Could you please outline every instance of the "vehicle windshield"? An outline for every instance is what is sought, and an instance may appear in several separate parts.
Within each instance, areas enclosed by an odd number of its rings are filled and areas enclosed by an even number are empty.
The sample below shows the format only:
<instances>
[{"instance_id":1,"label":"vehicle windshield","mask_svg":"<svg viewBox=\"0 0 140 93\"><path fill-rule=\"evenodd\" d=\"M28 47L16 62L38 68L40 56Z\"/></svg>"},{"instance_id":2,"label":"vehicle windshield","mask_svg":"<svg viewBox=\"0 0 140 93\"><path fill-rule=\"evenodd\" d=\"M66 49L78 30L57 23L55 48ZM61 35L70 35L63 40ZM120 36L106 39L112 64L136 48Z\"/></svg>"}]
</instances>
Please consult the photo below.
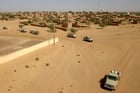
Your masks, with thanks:
<instances>
[{"instance_id":1,"label":"vehicle windshield","mask_svg":"<svg viewBox=\"0 0 140 93\"><path fill-rule=\"evenodd\" d=\"M109 79L113 80L117 80L117 77L112 76L108 76Z\"/></svg>"}]
</instances>

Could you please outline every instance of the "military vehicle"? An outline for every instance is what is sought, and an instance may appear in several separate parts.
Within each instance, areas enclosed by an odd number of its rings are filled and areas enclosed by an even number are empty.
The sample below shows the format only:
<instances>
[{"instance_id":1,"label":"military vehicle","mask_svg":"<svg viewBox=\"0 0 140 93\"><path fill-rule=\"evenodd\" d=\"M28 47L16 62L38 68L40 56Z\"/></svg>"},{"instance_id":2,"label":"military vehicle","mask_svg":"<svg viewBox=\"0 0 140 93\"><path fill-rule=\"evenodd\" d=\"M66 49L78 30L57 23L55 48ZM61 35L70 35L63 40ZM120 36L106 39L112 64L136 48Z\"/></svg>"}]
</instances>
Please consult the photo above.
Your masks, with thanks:
<instances>
[{"instance_id":1,"label":"military vehicle","mask_svg":"<svg viewBox=\"0 0 140 93\"><path fill-rule=\"evenodd\" d=\"M26 33L27 31L23 29L21 29L20 32Z\"/></svg>"},{"instance_id":2,"label":"military vehicle","mask_svg":"<svg viewBox=\"0 0 140 93\"><path fill-rule=\"evenodd\" d=\"M110 70L110 73L106 75L105 79L104 88L110 89L111 90L115 90L119 80L120 80L121 73L120 72L116 70L112 70L111 72Z\"/></svg>"},{"instance_id":3,"label":"military vehicle","mask_svg":"<svg viewBox=\"0 0 140 93\"><path fill-rule=\"evenodd\" d=\"M32 34L37 35L39 34L39 31L32 30L28 31Z\"/></svg>"},{"instance_id":4,"label":"military vehicle","mask_svg":"<svg viewBox=\"0 0 140 93\"><path fill-rule=\"evenodd\" d=\"M91 37L87 36L83 37L83 40L89 42L93 42L93 39Z\"/></svg>"},{"instance_id":5,"label":"military vehicle","mask_svg":"<svg viewBox=\"0 0 140 93\"><path fill-rule=\"evenodd\" d=\"M67 36L68 37L72 38L76 38L76 34L72 33L68 33Z\"/></svg>"}]
</instances>

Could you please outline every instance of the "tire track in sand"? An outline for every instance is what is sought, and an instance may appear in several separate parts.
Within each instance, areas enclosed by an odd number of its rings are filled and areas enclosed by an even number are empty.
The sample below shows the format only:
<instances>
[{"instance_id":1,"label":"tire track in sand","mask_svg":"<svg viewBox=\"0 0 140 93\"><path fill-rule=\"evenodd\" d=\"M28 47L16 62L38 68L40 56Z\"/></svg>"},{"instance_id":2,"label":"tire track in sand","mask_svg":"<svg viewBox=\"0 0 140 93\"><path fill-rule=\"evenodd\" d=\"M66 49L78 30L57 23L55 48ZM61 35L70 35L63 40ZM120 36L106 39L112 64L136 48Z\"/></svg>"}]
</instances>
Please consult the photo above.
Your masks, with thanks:
<instances>
[{"instance_id":1,"label":"tire track in sand","mask_svg":"<svg viewBox=\"0 0 140 93\"><path fill-rule=\"evenodd\" d=\"M121 56L122 56L119 61L119 62L116 67L121 73L121 78L119 83L117 87L119 88L117 90L121 91L119 90L122 84L121 84L124 80L124 78L123 78L127 69L129 65L132 61L131 62L132 57L135 53L136 50L137 52L136 45L137 47L137 43L135 40L135 42L128 44L131 45L127 47L129 48L124 48L126 49L122 52ZM117 92L117 91L116 90L116 92Z\"/></svg>"},{"instance_id":2,"label":"tire track in sand","mask_svg":"<svg viewBox=\"0 0 140 93\"><path fill-rule=\"evenodd\" d=\"M136 46L137 42L133 42L135 43L130 44L129 43L130 47L126 48L124 52L121 54L122 56L120 60L120 61L117 66L118 70L122 71L120 72L125 72L125 71L127 67L130 63L130 60L131 58L134 54L136 50Z\"/></svg>"}]
</instances>

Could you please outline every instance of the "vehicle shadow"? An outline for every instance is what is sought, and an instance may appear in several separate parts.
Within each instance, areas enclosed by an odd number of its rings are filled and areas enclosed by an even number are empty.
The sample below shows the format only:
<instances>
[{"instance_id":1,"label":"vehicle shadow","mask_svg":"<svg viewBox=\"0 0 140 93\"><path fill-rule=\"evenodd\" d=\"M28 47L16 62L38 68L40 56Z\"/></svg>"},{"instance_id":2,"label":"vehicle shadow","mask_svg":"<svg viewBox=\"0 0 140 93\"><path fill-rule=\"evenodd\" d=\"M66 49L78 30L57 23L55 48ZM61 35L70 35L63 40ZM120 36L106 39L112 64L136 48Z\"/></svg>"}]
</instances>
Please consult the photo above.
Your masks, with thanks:
<instances>
[{"instance_id":1,"label":"vehicle shadow","mask_svg":"<svg viewBox=\"0 0 140 93\"><path fill-rule=\"evenodd\" d=\"M104 87L104 86L106 79L106 74L104 77L100 79L100 88L105 89L103 90L113 91Z\"/></svg>"}]
</instances>

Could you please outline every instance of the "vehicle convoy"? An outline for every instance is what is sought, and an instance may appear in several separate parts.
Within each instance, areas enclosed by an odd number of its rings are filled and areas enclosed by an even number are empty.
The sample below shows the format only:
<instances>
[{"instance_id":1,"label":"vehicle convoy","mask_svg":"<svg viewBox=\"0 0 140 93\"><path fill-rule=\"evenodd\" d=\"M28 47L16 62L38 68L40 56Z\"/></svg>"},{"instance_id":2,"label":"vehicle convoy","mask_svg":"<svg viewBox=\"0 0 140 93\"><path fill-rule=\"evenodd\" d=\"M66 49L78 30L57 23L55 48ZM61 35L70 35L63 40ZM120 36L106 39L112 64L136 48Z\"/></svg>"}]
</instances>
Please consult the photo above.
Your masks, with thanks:
<instances>
[{"instance_id":1,"label":"vehicle convoy","mask_svg":"<svg viewBox=\"0 0 140 93\"><path fill-rule=\"evenodd\" d=\"M83 37L83 40L89 42L93 42L93 39L91 37L87 36Z\"/></svg>"},{"instance_id":2,"label":"vehicle convoy","mask_svg":"<svg viewBox=\"0 0 140 93\"><path fill-rule=\"evenodd\" d=\"M110 89L111 90L115 90L119 80L120 80L121 73L120 72L116 70L112 70L111 72L110 70L110 73L106 75L104 86L104 88Z\"/></svg>"}]
</instances>

